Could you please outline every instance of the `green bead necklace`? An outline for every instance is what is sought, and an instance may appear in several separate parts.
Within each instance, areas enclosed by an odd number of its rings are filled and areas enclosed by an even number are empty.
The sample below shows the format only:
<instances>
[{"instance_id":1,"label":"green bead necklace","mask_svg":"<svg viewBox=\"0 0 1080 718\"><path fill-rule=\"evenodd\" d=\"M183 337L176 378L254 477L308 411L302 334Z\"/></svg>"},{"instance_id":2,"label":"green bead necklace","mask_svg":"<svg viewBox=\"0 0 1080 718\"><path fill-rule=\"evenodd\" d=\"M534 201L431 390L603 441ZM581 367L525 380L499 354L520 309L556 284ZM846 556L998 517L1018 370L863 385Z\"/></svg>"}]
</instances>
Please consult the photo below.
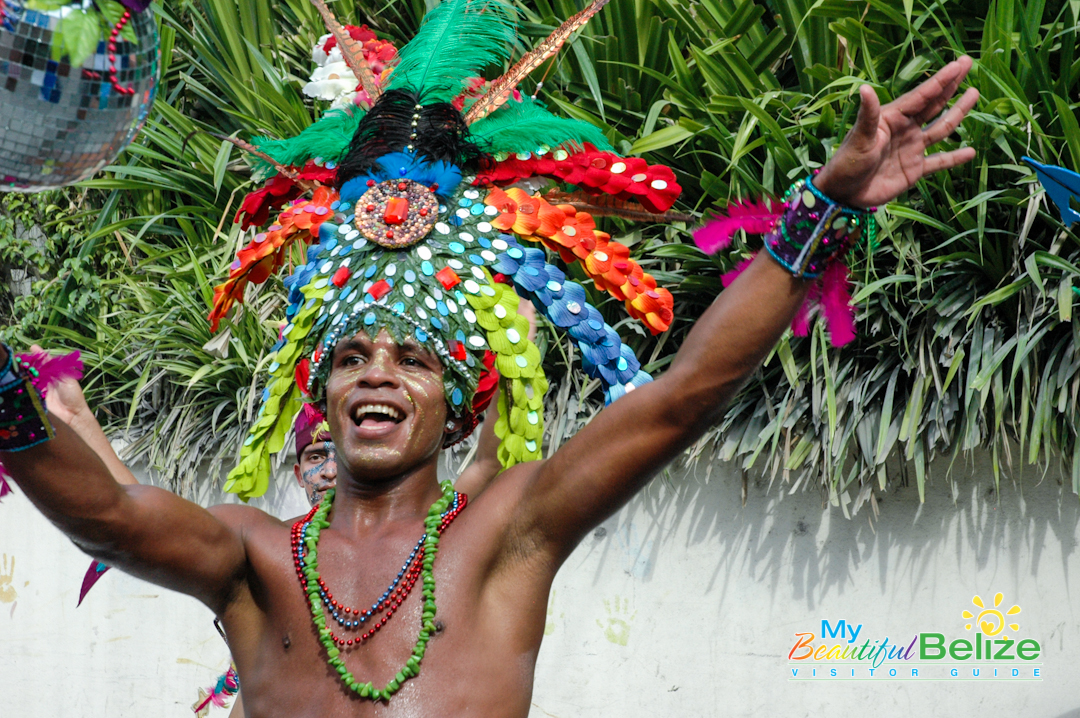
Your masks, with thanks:
<instances>
[{"instance_id":1,"label":"green bead necklace","mask_svg":"<svg viewBox=\"0 0 1080 718\"><path fill-rule=\"evenodd\" d=\"M361 683L348 670L341 656L341 650L335 641L325 615L321 595L321 580L318 568L318 542L320 531L330 526L327 518L332 508L336 489L329 489L313 513L297 522L293 532L294 539L301 534L299 527L305 523L309 523L305 537L307 550L299 567L304 579L303 584L320 641L327 651L329 665L339 674L341 681L360 697L374 701L389 700L405 681L418 675L428 642L435 631L434 619L436 612L433 566L441 533L466 505L467 497L454 491L452 483L447 481L440 484L444 494L432 505L424 522L426 534L423 543L424 554L421 571L423 603L421 628L416 645L406 663L382 689L376 688L369 682Z\"/></svg>"}]
</instances>

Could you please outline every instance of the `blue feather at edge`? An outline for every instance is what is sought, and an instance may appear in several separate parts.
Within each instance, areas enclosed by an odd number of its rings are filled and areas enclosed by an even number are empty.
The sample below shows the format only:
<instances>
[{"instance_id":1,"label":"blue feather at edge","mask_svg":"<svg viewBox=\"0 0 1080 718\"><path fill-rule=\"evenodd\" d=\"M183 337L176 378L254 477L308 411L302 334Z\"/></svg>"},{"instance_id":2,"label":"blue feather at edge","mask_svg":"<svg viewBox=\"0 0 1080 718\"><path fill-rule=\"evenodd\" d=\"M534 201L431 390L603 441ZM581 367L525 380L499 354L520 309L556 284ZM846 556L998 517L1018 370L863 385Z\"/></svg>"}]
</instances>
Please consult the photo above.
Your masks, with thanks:
<instances>
[{"instance_id":1,"label":"blue feather at edge","mask_svg":"<svg viewBox=\"0 0 1080 718\"><path fill-rule=\"evenodd\" d=\"M1075 222L1080 221L1080 214L1070 206L1070 199L1080 200L1080 174L1059 166L1041 164L1029 157L1023 156L1021 160L1034 169L1040 182L1060 212L1063 223L1068 226Z\"/></svg>"}]
</instances>

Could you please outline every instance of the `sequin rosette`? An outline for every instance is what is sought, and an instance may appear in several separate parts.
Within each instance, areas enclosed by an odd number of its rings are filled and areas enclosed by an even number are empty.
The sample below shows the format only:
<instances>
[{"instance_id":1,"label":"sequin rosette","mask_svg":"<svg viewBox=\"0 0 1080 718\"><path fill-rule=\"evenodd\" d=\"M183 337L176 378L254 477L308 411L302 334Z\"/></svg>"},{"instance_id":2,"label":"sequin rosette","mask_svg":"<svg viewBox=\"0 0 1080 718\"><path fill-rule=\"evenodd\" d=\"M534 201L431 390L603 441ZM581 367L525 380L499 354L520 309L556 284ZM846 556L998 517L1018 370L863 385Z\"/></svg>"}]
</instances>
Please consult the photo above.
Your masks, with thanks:
<instances>
[{"instance_id":1,"label":"sequin rosette","mask_svg":"<svg viewBox=\"0 0 1080 718\"><path fill-rule=\"evenodd\" d=\"M370 179L370 189L362 195L356 204L356 228L369 240L387 249L405 249L419 242L430 232L436 220L439 204L432 189L412 181L385 181L377 183Z\"/></svg>"}]
</instances>

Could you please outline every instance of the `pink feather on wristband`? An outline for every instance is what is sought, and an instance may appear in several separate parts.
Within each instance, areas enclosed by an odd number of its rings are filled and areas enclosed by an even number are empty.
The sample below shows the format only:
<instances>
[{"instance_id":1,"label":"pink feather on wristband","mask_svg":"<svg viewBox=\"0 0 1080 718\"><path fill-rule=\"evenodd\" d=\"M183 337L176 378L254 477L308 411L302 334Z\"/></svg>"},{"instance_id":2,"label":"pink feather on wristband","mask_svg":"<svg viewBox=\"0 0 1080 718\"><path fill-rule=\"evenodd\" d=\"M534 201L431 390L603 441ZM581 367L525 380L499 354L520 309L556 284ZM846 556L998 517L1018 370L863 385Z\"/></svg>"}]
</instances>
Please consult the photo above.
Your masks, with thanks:
<instances>
[{"instance_id":1,"label":"pink feather on wristband","mask_svg":"<svg viewBox=\"0 0 1080 718\"><path fill-rule=\"evenodd\" d=\"M735 232L741 228L749 234L767 234L773 230L782 216L784 205L776 200L747 200L735 200L727 208L727 217L716 213L712 221L695 231L693 235L695 244L706 254L711 254L724 249L729 245Z\"/></svg>"},{"instance_id":2,"label":"pink feather on wristband","mask_svg":"<svg viewBox=\"0 0 1080 718\"><path fill-rule=\"evenodd\" d=\"M795 336L803 337L809 334L810 320L815 307L819 309L825 321L832 346L840 347L850 343L856 336L854 309L851 304L849 269L840 262L835 262L828 267L819 281L812 282L805 299L796 312L791 324ZM726 288L732 284L738 276L746 270L757 256L755 252L721 277L722 286Z\"/></svg>"},{"instance_id":3,"label":"pink feather on wristband","mask_svg":"<svg viewBox=\"0 0 1080 718\"><path fill-rule=\"evenodd\" d=\"M848 267L840 262L834 262L828 266L822 279L819 304L825 319L831 343L838 347L846 345L856 337L854 311L851 302L849 274Z\"/></svg>"},{"instance_id":4,"label":"pink feather on wristband","mask_svg":"<svg viewBox=\"0 0 1080 718\"><path fill-rule=\"evenodd\" d=\"M776 262L799 278L811 280L805 300L796 312L791 325L795 336L806 336L809 332L811 319L816 309L825 322L831 343L838 347L849 344L856 336L848 270L841 260L847 249L860 237L865 226L872 241L875 231L873 208L863 211L839 205L824 195L808 179L798 181L788 190L783 199L736 200L729 204L726 216L720 214L694 232L694 242L705 253L712 254L729 247L735 232L741 229L748 234L766 234L766 249ZM721 277L726 289L750 264L757 252ZM781 222L788 223L782 232Z\"/></svg>"},{"instance_id":5,"label":"pink feather on wristband","mask_svg":"<svg viewBox=\"0 0 1080 718\"><path fill-rule=\"evenodd\" d=\"M36 370L37 375L32 377L31 382L44 400L49 387L55 385L68 378L81 379L83 375L83 364L80 357L80 352L76 350L68 354L53 357L44 352L36 352L17 355L23 366ZM12 492L6 479L8 475L0 461L0 499Z\"/></svg>"},{"instance_id":6,"label":"pink feather on wristband","mask_svg":"<svg viewBox=\"0 0 1080 718\"><path fill-rule=\"evenodd\" d=\"M32 383L44 399L48 388L70 378L78 380L83 377L83 365L80 352L76 350L68 354L55 356L51 356L44 352L27 353L18 355L23 365L37 370L38 375L32 378Z\"/></svg>"}]
</instances>

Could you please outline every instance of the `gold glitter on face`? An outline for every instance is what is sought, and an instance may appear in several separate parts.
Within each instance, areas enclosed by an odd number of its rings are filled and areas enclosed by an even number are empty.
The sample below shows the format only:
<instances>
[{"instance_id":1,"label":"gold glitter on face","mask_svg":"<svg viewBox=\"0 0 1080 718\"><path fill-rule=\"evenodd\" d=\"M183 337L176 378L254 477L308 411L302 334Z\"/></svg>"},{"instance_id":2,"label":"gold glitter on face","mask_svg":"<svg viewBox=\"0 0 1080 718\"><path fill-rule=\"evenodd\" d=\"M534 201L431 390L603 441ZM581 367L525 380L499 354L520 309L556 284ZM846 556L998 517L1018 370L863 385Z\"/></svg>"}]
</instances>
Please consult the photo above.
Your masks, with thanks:
<instances>
[{"instance_id":1,"label":"gold glitter on face","mask_svg":"<svg viewBox=\"0 0 1080 718\"><path fill-rule=\"evenodd\" d=\"M399 346L384 329L374 340L362 331L351 339L341 341L334 349L326 390L328 417L338 454L339 485L344 477L368 481L398 475L437 456L442 447L447 410L442 379L442 367L438 357L414 341L408 340ZM387 412L374 412L384 417L372 419L372 412L363 413L363 406L390 406Z\"/></svg>"}]
</instances>

